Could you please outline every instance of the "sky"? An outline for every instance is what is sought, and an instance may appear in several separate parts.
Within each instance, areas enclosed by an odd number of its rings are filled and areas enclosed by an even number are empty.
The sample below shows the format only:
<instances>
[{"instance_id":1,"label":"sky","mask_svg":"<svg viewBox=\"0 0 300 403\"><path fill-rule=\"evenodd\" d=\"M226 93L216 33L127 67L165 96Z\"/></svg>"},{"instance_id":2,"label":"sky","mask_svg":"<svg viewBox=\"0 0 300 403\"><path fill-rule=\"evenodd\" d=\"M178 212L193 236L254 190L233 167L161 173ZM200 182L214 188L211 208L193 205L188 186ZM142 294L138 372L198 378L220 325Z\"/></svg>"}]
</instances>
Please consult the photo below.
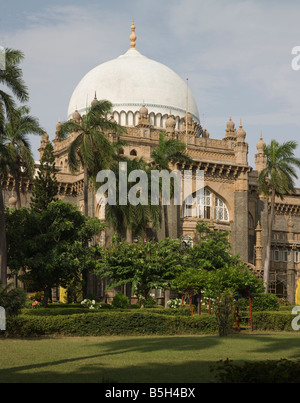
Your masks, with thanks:
<instances>
[{"instance_id":1,"label":"sky","mask_svg":"<svg viewBox=\"0 0 300 403\"><path fill-rule=\"evenodd\" d=\"M137 39L136 48L144 55L168 66L184 79L188 78L190 88L197 103L201 122L210 133L210 137L220 139L224 138L226 125L230 115L238 128L241 118L249 148L249 164L254 167L254 156L261 131L266 144L275 139L280 142L294 140L300 143L300 70L292 69L293 48L300 45L300 2L296 0L250 0L246 1L226 0L148 0L88 0L84 2L75 0L56 1L32 0L21 1L11 0L7 2L0 0L0 46L22 50L26 56L21 65L30 96L28 104L32 115L36 116L49 135L50 139L54 139L55 127L58 120L66 120L69 101L75 87L86 73L98 65L124 54L130 47L131 21L135 22ZM38 159L39 138L32 136L31 144L36 159ZM300 145L295 153L300 159ZM300 187L300 179L295 183Z\"/></svg>"}]
</instances>

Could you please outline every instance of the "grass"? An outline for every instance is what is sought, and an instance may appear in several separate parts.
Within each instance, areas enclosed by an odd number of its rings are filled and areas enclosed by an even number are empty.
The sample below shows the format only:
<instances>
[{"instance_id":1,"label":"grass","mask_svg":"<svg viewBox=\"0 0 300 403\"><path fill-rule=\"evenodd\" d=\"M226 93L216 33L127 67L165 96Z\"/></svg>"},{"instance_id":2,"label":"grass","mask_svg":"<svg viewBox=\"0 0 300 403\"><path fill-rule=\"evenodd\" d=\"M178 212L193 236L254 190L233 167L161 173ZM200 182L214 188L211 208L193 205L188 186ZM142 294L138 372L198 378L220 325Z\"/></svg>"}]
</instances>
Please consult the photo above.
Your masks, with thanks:
<instances>
[{"instance_id":1,"label":"grass","mask_svg":"<svg viewBox=\"0 0 300 403\"><path fill-rule=\"evenodd\" d=\"M266 333L262 332L249 333L245 332L224 338L214 335L180 336L100 337L60 337L29 339L0 339L0 383L18 382L25 383L38 383L43 382L62 383L98 383L107 382L130 383L197 383L210 382L214 380L214 374L210 372L210 366L218 361L228 358L237 362L271 360L284 358L289 359L300 359L299 336L297 332Z\"/></svg>"}]
</instances>

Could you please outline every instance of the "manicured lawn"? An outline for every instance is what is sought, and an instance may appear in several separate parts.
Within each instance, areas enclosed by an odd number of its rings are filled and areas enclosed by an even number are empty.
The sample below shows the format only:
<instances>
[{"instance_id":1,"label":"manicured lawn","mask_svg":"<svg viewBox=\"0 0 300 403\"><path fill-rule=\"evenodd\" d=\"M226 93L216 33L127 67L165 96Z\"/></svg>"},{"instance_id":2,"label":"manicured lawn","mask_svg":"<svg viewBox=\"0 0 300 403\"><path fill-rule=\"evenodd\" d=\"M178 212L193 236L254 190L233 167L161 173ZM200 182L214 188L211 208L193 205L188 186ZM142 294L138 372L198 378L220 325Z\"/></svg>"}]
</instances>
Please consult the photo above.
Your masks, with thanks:
<instances>
[{"instance_id":1,"label":"manicured lawn","mask_svg":"<svg viewBox=\"0 0 300 403\"><path fill-rule=\"evenodd\" d=\"M213 380L214 376L209 370L210 365L220 360L228 358L237 362L286 358L291 359L300 359L300 337L298 332L272 333L256 332L250 333L246 332L224 338L214 335L184 336L159 336L121 337L117 336L105 337L66 337L27 339L0 339L0 382L22 382L26 383L37 382L85 382L107 382L130 383L173 382L194 383L209 382Z\"/></svg>"}]
</instances>

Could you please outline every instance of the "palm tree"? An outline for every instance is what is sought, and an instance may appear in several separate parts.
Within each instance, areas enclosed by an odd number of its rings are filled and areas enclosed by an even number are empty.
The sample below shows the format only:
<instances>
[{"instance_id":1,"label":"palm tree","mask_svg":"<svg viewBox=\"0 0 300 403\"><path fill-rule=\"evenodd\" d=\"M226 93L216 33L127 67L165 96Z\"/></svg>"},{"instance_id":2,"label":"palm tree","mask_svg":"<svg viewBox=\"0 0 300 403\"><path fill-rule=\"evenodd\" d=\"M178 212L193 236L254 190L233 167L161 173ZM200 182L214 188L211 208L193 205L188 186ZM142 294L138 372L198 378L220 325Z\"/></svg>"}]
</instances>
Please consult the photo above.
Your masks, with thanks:
<instances>
[{"instance_id":1,"label":"palm tree","mask_svg":"<svg viewBox=\"0 0 300 403\"><path fill-rule=\"evenodd\" d=\"M136 183L132 182L133 183L128 182L128 178L131 172L138 170L144 171L147 175L148 186L147 189L147 204L140 203L136 205L131 204L128 200L126 204L120 204L119 195L120 184L119 169L119 164L117 163L113 164L111 168L115 175L116 179L116 193L117 199L115 205L107 204L105 210L105 217L106 221L122 239L126 234L127 241L132 242L132 234L139 236L144 235L146 227L151 223L153 229L158 229L161 222L161 215L159 206L151 205L151 171L148 165L143 158L134 158L132 159L124 157L117 162L122 161L127 163L127 177L126 177L128 193Z\"/></svg>"},{"instance_id":2,"label":"palm tree","mask_svg":"<svg viewBox=\"0 0 300 403\"><path fill-rule=\"evenodd\" d=\"M266 196L270 199L270 210L268 228L266 252L264 267L264 280L265 292L268 292L270 261L270 259L272 228L275 216L275 198L278 197L283 200L285 195L295 192L294 179L298 178L294 167L300 168L300 159L295 157L294 152L297 147L297 143L294 141L287 141L280 145L276 140L272 140L269 146L264 146L264 153L267 158L266 168L261 171L258 178L258 191Z\"/></svg>"},{"instance_id":3,"label":"palm tree","mask_svg":"<svg viewBox=\"0 0 300 403\"><path fill-rule=\"evenodd\" d=\"M104 133L109 132L119 135L126 130L105 116L111 111L112 105L109 101L103 100L92 103L85 115L81 117L77 111L77 119L70 120L63 123L58 132L58 138L62 140L72 133L77 133L74 139L71 143L68 150L68 162L71 172L75 173L79 171L80 165L83 169L84 193L84 214L88 216L88 186L90 177L94 178L101 169L108 169L114 160L115 148L112 143Z\"/></svg>"},{"instance_id":4,"label":"palm tree","mask_svg":"<svg viewBox=\"0 0 300 403\"><path fill-rule=\"evenodd\" d=\"M34 174L35 166L30 144L27 135L30 134L42 135L44 131L39 125L38 119L29 115L29 108L24 105L13 112L10 116L5 125L5 131L8 141L8 145L11 157L11 164L10 173L15 181L15 189L17 202L16 206L18 210L21 206L21 198L20 191L23 187L22 184L24 178L32 179Z\"/></svg>"},{"instance_id":5,"label":"palm tree","mask_svg":"<svg viewBox=\"0 0 300 403\"><path fill-rule=\"evenodd\" d=\"M4 210L3 187L3 180L7 177L9 163L10 163L8 151L5 142L5 120L6 118L10 119L16 107L13 97L14 96L21 102L27 101L29 97L27 88L23 80L22 71L19 66L24 57L23 53L19 50L5 49L5 70L0 70L0 84L4 86L4 89L0 88L0 256L1 278L2 284L7 285L7 261L6 236ZM13 95L8 94L5 90L7 88Z\"/></svg>"},{"instance_id":6,"label":"palm tree","mask_svg":"<svg viewBox=\"0 0 300 403\"><path fill-rule=\"evenodd\" d=\"M178 163L181 164L190 164L194 161L186 154L186 144L173 138L167 138L165 132L161 132L159 138L159 142L157 146L152 151L151 156L152 160L151 165L152 169L156 169L160 171L165 170L171 172L170 165ZM163 205L165 228L165 237L168 238L169 236L168 209L166 204Z\"/></svg>"}]
</instances>

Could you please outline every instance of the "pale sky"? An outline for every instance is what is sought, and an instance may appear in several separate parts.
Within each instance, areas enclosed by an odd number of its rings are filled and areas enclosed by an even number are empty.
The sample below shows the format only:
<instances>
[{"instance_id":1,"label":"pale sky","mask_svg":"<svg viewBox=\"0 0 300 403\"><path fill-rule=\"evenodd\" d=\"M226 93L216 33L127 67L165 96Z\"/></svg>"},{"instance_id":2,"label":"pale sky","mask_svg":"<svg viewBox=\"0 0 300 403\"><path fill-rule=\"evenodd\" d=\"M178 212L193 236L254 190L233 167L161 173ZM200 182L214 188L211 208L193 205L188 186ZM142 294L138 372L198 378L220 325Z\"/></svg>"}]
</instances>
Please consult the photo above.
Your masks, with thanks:
<instances>
[{"instance_id":1,"label":"pale sky","mask_svg":"<svg viewBox=\"0 0 300 403\"><path fill-rule=\"evenodd\" d=\"M95 66L124 54L130 47L129 39L131 22L134 18L137 38L136 46L140 53L168 66L184 79L189 78L189 86L197 103L202 124L207 127L211 137L219 139L224 137L226 124L230 114L238 127L241 117L249 148L249 162L254 168L254 157L261 130L266 143L275 138L280 142L293 139L300 142L300 70L296 71L291 68L293 47L300 46L300 2L291 0L284 1L268 0L257 1L213 0L175 0L163 1L125 0L47 1L40 0L10 1L1 0L0 13L0 46L20 49L26 54L22 67L29 90L31 114L37 116L52 140L58 119L66 120L69 101L74 89L83 76ZM40 138L33 137L32 146L37 160ZM300 145L296 155L300 157Z\"/></svg>"}]
</instances>

